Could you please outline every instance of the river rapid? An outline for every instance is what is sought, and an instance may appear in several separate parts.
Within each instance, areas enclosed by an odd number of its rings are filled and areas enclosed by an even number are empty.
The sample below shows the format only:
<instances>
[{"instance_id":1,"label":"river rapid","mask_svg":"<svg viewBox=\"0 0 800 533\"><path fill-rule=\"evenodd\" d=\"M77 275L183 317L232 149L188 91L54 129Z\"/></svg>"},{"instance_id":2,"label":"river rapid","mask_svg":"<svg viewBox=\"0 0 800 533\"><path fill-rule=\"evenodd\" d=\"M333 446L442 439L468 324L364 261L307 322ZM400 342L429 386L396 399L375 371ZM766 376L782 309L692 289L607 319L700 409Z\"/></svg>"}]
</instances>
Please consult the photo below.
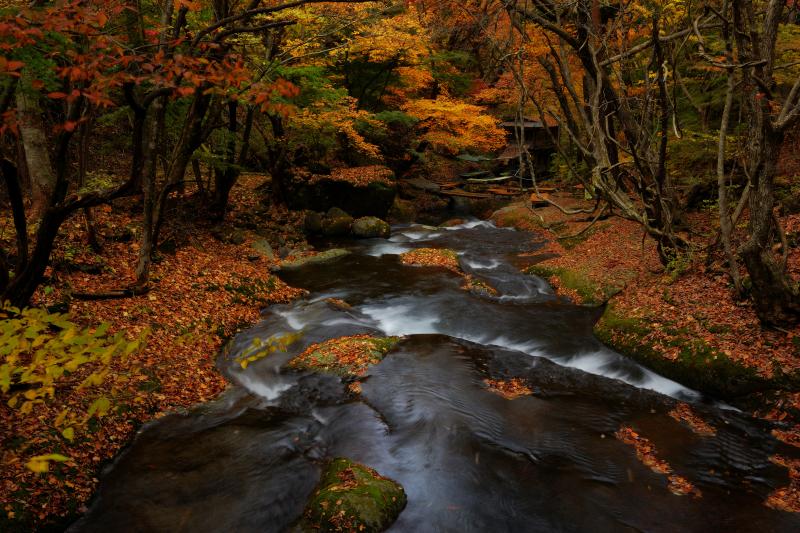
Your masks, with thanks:
<instances>
[{"instance_id":1,"label":"river rapid","mask_svg":"<svg viewBox=\"0 0 800 533\"><path fill-rule=\"evenodd\" d=\"M218 366L233 385L217 401L146 424L133 442L105 472L89 512L70 529L74 531L284 531L296 524L328 458L345 457L366 464L403 485L409 502L389 531L587 531L712 531L741 532L800 531L799 517L763 505L770 492L789 483L786 469L769 461L775 453L797 458L798 452L771 438L769 426L646 369L601 345L591 334L599 310L577 306L556 295L544 280L520 273L521 254L535 254L539 245L530 234L495 227L488 222L473 221L450 228L395 226L393 238L344 243L352 253L332 263L312 265L279 274L290 284L311 291L307 299L266 309L261 322L236 336L219 357ZM282 365L313 343L340 336L366 333L403 337L398 346L370 370L359 397L351 394L337 376L287 370ZM402 265L398 254L421 246L456 249L463 270L497 289L498 296L479 295L460 289L461 278L443 269ZM623 426L633 427L657 446L659 456L703 493L701 497L674 495L668 488L667 477L642 464L633 448L613 436ZM242 368L237 359L255 340L301 332L301 337L284 353L276 353ZM666 414L681 400L717 429L714 437L701 437ZM533 393L510 401L487 389L485 379L523 378ZM331 298L345 300L350 308L332 304Z\"/></svg>"}]
</instances>

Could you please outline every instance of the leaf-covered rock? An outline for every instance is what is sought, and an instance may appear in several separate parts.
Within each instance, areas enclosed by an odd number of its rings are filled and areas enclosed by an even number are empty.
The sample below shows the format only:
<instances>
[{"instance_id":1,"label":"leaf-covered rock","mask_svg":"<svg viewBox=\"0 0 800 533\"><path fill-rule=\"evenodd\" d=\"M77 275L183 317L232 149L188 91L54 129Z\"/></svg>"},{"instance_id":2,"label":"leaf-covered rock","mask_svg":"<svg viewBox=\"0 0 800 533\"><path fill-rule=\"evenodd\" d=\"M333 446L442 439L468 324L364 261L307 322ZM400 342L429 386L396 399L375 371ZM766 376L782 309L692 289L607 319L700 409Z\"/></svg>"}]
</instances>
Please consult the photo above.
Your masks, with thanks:
<instances>
[{"instance_id":1,"label":"leaf-covered rock","mask_svg":"<svg viewBox=\"0 0 800 533\"><path fill-rule=\"evenodd\" d=\"M344 458L337 458L332 460L323 472L319 486L310 499L298 528L302 531L329 531L378 532L386 530L397 518L406 505L407 499L402 486L390 479L382 476L372 469Z\"/></svg>"},{"instance_id":2,"label":"leaf-covered rock","mask_svg":"<svg viewBox=\"0 0 800 533\"><path fill-rule=\"evenodd\" d=\"M303 352L289 362L289 367L297 369L330 373L343 377L358 377L364 375L369 367L380 362L384 357L399 341L398 337L388 337L384 338L367 335L357 335L337 338L311 345Z\"/></svg>"}]
</instances>

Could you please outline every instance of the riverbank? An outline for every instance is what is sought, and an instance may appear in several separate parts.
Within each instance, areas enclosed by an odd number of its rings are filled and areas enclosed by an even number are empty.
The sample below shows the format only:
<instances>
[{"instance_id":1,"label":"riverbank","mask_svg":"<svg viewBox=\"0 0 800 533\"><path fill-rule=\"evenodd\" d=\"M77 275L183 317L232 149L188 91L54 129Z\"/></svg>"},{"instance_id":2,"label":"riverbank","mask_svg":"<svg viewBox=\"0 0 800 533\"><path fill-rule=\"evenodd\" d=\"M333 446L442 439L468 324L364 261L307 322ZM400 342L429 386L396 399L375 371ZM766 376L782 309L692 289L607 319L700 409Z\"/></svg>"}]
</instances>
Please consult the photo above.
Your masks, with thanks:
<instances>
[{"instance_id":1,"label":"riverbank","mask_svg":"<svg viewBox=\"0 0 800 533\"><path fill-rule=\"evenodd\" d=\"M244 176L232 193L231 205L236 207L228 216L229 225L220 226L200 220L194 212L177 214L164 232L164 240L152 270L152 289L146 294L129 298L83 301L74 298L75 293L103 293L132 283L140 229L132 222L139 206L131 198L95 212L95 226L104 248L97 254L88 247L81 217L65 224L67 230L58 243L46 281L32 303L68 312L84 327L108 322L110 332L124 331L131 339L149 330L144 349L112 367L114 373L127 379L106 384L104 392L113 406L105 417L93 419L85 432L77 432L73 443L68 442L50 423L65 408L80 406L85 400L78 389L59 390L54 400L26 416L2 403L0 411L2 467L0 475L0 531L60 530L82 512L97 484L98 471L127 444L141 425L170 411L180 410L215 398L228 386L214 364L222 344L239 329L258 320L262 309L272 303L289 301L304 293L287 285L269 272L281 254L306 253L307 247L300 229L301 215L264 206L258 188L264 177ZM45 475L32 472L24 466L29 457L38 453L59 453L70 458L68 462L53 464Z\"/></svg>"},{"instance_id":2,"label":"riverbank","mask_svg":"<svg viewBox=\"0 0 800 533\"><path fill-rule=\"evenodd\" d=\"M603 317L595 327L595 335L609 346L672 379L748 410L756 416L787 423L785 440L800 442L800 372L800 328L784 331L761 328L751 305L733 300L719 259L706 266L704 254L682 259L664 267L659 262L654 243L643 236L641 228L633 222L616 217L599 220L590 226L591 215L567 216L553 206L532 209L519 202L498 211L492 216L497 224L535 232L547 241L543 249L524 259L527 272L547 278L557 290L577 302L591 305L608 302ZM582 198L562 193L553 197L567 208L591 208ZM693 214L692 227L701 231L713 231L712 213ZM794 253L789 260L789 268L796 273L800 268L800 258ZM795 217L788 217L784 227L797 226Z\"/></svg>"}]
</instances>

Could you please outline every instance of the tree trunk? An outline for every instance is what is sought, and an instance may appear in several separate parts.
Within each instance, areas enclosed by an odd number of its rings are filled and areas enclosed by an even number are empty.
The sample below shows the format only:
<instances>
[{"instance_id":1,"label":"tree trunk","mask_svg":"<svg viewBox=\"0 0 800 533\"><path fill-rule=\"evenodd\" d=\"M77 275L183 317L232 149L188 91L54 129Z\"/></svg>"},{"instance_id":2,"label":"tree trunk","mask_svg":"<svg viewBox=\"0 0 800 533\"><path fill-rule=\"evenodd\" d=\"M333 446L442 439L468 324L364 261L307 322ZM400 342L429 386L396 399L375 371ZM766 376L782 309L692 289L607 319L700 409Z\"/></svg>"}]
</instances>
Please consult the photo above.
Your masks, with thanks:
<instances>
[{"instance_id":1,"label":"tree trunk","mask_svg":"<svg viewBox=\"0 0 800 533\"><path fill-rule=\"evenodd\" d=\"M19 129L21 140L24 146L25 161L32 188L33 212L38 214L44 210L55 186L56 178L51 162L42 114L36 94L26 94L24 87L17 89L16 99Z\"/></svg>"}]
</instances>

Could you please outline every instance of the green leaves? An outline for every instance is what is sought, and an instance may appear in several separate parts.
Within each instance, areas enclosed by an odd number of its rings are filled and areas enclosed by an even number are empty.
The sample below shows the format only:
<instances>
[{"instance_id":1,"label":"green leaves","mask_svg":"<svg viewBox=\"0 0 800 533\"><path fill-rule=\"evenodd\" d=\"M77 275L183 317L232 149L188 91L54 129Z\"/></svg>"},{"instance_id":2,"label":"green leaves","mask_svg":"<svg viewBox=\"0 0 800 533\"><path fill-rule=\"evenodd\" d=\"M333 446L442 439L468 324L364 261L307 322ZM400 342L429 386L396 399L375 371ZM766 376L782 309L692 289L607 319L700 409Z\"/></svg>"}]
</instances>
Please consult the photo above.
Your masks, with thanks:
<instances>
[{"instance_id":1,"label":"green leaves","mask_svg":"<svg viewBox=\"0 0 800 533\"><path fill-rule=\"evenodd\" d=\"M23 415L36 416L36 408L52 401L60 391L75 390L86 396L85 410L63 410L51 424L68 441L73 441L78 430L84 427L91 418L105 416L111 408L111 401L100 392L112 373L112 363L124 359L142 348L146 334L130 341L121 333L109 336L107 324L83 328L72 322L67 315L49 313L42 309L32 308L20 310L5 304L0 309L0 317L6 316L6 320L0 320L0 398ZM25 466L38 473L48 471L50 461L67 461L66 457L53 454L34 457Z\"/></svg>"}]
</instances>

